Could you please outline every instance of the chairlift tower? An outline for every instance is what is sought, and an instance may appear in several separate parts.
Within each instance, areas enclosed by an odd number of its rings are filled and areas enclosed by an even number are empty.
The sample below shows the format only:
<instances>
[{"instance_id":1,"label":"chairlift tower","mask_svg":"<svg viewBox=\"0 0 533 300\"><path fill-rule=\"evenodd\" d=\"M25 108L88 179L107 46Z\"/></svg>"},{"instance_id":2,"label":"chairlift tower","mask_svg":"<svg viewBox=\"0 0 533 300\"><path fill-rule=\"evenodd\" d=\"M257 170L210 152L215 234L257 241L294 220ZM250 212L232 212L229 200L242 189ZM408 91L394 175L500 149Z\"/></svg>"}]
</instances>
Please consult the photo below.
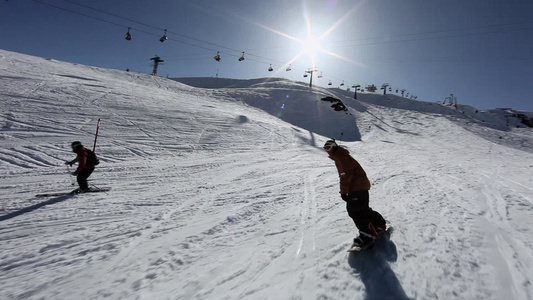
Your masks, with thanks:
<instances>
[{"instance_id":1,"label":"chairlift tower","mask_svg":"<svg viewBox=\"0 0 533 300\"><path fill-rule=\"evenodd\" d=\"M447 100L449 104L453 106L457 107L457 98L453 95L455 94L450 94L450 96L445 98L444 102L443 103L443 104L447 104L446 103Z\"/></svg>"},{"instance_id":2,"label":"chairlift tower","mask_svg":"<svg viewBox=\"0 0 533 300\"><path fill-rule=\"evenodd\" d=\"M356 84L352 86L354 89L355 90L354 95L354 99L357 99L357 92L360 87L360 85Z\"/></svg>"},{"instance_id":3,"label":"chairlift tower","mask_svg":"<svg viewBox=\"0 0 533 300\"><path fill-rule=\"evenodd\" d=\"M317 70L316 68L310 68L309 70L305 71L305 73L309 73L310 75L310 82L309 87L312 88L312 85L313 73L318 71Z\"/></svg>"},{"instance_id":4,"label":"chairlift tower","mask_svg":"<svg viewBox=\"0 0 533 300\"><path fill-rule=\"evenodd\" d=\"M157 71L159 63L165 62L163 61L165 60L160 59L160 57L156 55L156 56L150 59L151 60L155 61L154 62L153 70L152 75L157 75Z\"/></svg>"},{"instance_id":5,"label":"chairlift tower","mask_svg":"<svg viewBox=\"0 0 533 300\"><path fill-rule=\"evenodd\" d=\"M387 89L387 88L389 85L389 83L386 83L382 84L381 90L382 88L384 92L383 95L386 95Z\"/></svg>"}]
</instances>

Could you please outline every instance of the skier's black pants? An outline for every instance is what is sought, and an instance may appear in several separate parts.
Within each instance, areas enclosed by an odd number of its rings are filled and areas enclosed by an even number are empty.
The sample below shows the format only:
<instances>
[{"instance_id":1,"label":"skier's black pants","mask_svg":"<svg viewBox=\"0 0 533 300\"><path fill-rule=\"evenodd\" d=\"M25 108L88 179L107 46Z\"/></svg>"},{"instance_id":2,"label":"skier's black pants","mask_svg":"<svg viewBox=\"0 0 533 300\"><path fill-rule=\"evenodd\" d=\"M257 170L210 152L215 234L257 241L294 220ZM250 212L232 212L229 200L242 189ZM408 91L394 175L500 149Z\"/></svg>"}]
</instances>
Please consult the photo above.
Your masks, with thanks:
<instances>
[{"instance_id":1,"label":"skier's black pants","mask_svg":"<svg viewBox=\"0 0 533 300\"><path fill-rule=\"evenodd\" d=\"M80 189L84 190L88 189L88 185L87 180L94 170L94 167L90 168L83 168L81 172L77 174L77 181L79 185Z\"/></svg>"},{"instance_id":2,"label":"skier's black pants","mask_svg":"<svg viewBox=\"0 0 533 300\"><path fill-rule=\"evenodd\" d=\"M385 220L379 212L372 210L369 206L369 191L353 191L348 194L348 197L346 202L347 206L346 207L348 214L353 220L358 230L369 234L373 234L370 228L370 223L375 227L381 226L385 224Z\"/></svg>"}]
</instances>

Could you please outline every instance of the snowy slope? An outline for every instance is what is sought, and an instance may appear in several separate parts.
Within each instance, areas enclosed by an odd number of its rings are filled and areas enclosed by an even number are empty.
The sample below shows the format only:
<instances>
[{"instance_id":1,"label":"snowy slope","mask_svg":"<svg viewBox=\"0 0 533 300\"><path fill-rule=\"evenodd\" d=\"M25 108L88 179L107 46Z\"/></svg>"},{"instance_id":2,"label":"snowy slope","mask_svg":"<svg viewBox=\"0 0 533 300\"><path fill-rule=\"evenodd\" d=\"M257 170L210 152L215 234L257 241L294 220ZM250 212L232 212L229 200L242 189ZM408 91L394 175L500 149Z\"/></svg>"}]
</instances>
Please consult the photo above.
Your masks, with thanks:
<instances>
[{"instance_id":1,"label":"snowy slope","mask_svg":"<svg viewBox=\"0 0 533 300\"><path fill-rule=\"evenodd\" d=\"M532 243L533 179L532 130L500 126L501 118L484 121L473 113L450 112L450 108L432 103L368 94L355 101L347 91L306 88L306 84L277 79L234 82L221 89L203 89L163 78L59 62L0 50L1 145L0 150L0 299L533 299ZM351 256L345 252L356 232L338 194L338 177L334 166L320 147L328 137L342 137L345 145L366 169L372 183L371 204L392 223L395 232L370 252ZM73 158L68 146L76 139L91 147L98 118L103 121L96 151L102 162L91 178L94 186L112 186L111 192L40 199L34 197L36 193L73 189L64 161ZM347 113L333 111L323 96L338 96L350 108Z\"/></svg>"}]
</instances>

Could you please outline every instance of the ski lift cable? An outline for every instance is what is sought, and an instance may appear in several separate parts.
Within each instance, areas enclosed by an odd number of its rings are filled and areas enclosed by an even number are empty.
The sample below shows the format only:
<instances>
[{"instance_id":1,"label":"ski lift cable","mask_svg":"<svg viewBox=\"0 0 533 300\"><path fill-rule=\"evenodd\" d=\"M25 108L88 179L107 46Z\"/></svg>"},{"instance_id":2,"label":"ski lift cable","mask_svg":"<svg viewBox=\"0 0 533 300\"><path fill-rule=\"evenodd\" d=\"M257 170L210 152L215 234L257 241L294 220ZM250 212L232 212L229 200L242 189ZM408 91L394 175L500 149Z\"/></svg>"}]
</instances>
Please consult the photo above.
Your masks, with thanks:
<instances>
[{"instance_id":1,"label":"ski lift cable","mask_svg":"<svg viewBox=\"0 0 533 300\"><path fill-rule=\"evenodd\" d=\"M475 27L460 28L445 30L403 34L389 35L381 37L376 37L356 39L333 41L329 44L335 44L359 42L370 41L376 41L367 43L350 45L341 45L333 46L333 48L338 47L346 48L350 47L391 43L415 41L433 39L440 39L465 36L489 34L510 31L518 31L529 30L529 28L512 28L496 31L489 31L474 33L464 33L455 35L424 37L413 39L395 40L391 40L391 38L413 37L417 36L430 35L466 31L487 29L494 28L499 28L509 26L533 24L533 20L528 20L526 21L491 25ZM270 50L275 49L281 50L290 49L287 47L271 47L267 48L250 49L250 51ZM378 41L380 40L386 40L384 41Z\"/></svg>"},{"instance_id":2,"label":"ski lift cable","mask_svg":"<svg viewBox=\"0 0 533 300\"><path fill-rule=\"evenodd\" d=\"M123 17L116 14L110 13L105 11L101 9L94 8L84 4L78 3L74 1L70 0L62 0L65 2L80 6L89 9L112 16L118 18L131 22L139 24L153 29L162 30L166 31L174 36L179 36L210 45L217 47L217 49L223 48L232 51L238 52L238 50L230 48L217 44L195 38L188 36L175 32L161 28L129 18ZM182 41L178 41L182 43L204 49L215 51L212 49L200 46ZM246 55L252 56L256 56L256 57L271 61L271 59L263 57L249 53ZM114 23L111 24L122 26L121 25ZM59 9L63 9L62 8L54 6ZM41 3L37 0L33 1ZM92 16L85 15L84 16L90 17ZM141 30L135 29L139 32ZM106 20L98 19L104 21ZM228 53L223 53L226 55ZM73 11L67 10L73 12Z\"/></svg>"},{"instance_id":3,"label":"ski lift cable","mask_svg":"<svg viewBox=\"0 0 533 300\"><path fill-rule=\"evenodd\" d=\"M65 2L69 3L86 8L95 11L109 15L115 17L131 22L139 24L148 27L153 28L151 29L163 30L163 28L159 28L151 25L128 18L123 17L112 13L107 12L103 10L91 7L90 6L79 3L69 0L62 0ZM40 2L36 0L32 1L38 2Z\"/></svg>"},{"instance_id":4,"label":"ski lift cable","mask_svg":"<svg viewBox=\"0 0 533 300\"><path fill-rule=\"evenodd\" d=\"M121 24L98 17L93 16L73 10L38 0L31 0L34 2L64 11L103 22L137 32L143 33L148 35L160 37L160 34L149 32L138 28L126 26ZM148 24L131 19L122 17L114 14L69 0L64 0L64 1L99 12L135 23L151 28L161 30L165 30L165 29L156 27ZM269 65L271 62L278 63L282 66L286 65L287 63L283 61L276 60L247 52L247 60ZM231 48L197 39L193 38L167 30L167 32L203 43L208 44L232 51L233 52L239 52L239 51ZM168 38L168 40L211 51L215 51L215 49L207 47L181 40L178 40L174 38ZM291 69L299 69L304 71L308 69L306 67L291 64ZM232 53L220 52L226 56L233 56L237 57L239 56ZM280 65L273 64L276 68ZM251 57L254 57L258 59L249 58Z\"/></svg>"},{"instance_id":5,"label":"ski lift cable","mask_svg":"<svg viewBox=\"0 0 533 300\"><path fill-rule=\"evenodd\" d=\"M332 41L331 43L340 44L332 47L335 48L345 48L363 46L386 44L406 42L429 40L435 40L449 38L480 35L499 33L510 31L521 31L530 30L530 28L510 28L503 30L498 30L496 29L491 31L463 33L454 34L442 36L436 36L422 37L407 39L390 39L393 38L410 37L434 34L438 34L456 32L471 30L476 30L518 25L523 25L533 23L533 19L528 21L500 24L477 27L462 28L446 30L417 33L405 34L372 38L365 38L353 40ZM251 49L257 51L268 49L289 49L286 47L276 47L274 48ZM367 41L371 41L375 39L375 42L343 45L340 43L353 43Z\"/></svg>"},{"instance_id":6,"label":"ski lift cable","mask_svg":"<svg viewBox=\"0 0 533 300\"><path fill-rule=\"evenodd\" d=\"M66 8L36 0L31 0L34 2L49 6L54 8L90 18L120 27L127 27L135 32L139 32L150 35L159 37L159 34L149 32L138 28L128 27L118 23L93 16ZM63 1L101 13L145 26L160 31L165 29L161 28L129 18L127 18L111 13L105 11L101 9L94 8L84 4L81 4L71 0L63 0ZM286 65L286 62L276 60L247 52L247 60L268 64L270 64L265 61L278 63L282 65ZM221 48L229 50L233 52L239 52L238 50L230 48L224 46L194 38L174 32L167 30L167 32L172 34L172 36L180 36L203 43L215 46L219 49ZM168 40L203 49L211 51L216 51L215 49L207 47L181 40L178 40L174 38L168 38ZM307 70L306 68L301 66L292 65L292 68ZM237 56L230 53L220 52L226 56ZM255 57L264 61L251 59L250 57Z\"/></svg>"},{"instance_id":7,"label":"ski lift cable","mask_svg":"<svg viewBox=\"0 0 533 300\"><path fill-rule=\"evenodd\" d=\"M507 26L528 24L533 22L533 20L526 20L528 21L501 24L497 24L485 26L436 31L421 33L417 33L398 35L394 35L397 37L403 37L420 35L462 31L468 30L483 29ZM162 30L161 28L135 20L104 11L104 10L95 8L69 0L63 0L63 1L102 13L155 29ZM108 23L114 25L124 27L123 25L110 21L78 12L65 8L60 7L37 0L32 0L32 1L58 9ZM220 49L221 48L233 51L237 51L237 50L191 37L175 32L168 31L172 34L214 46ZM398 42L404 42L428 39L439 39L453 37L455 36L448 36L444 37L428 37L411 40L389 41L378 42L367 44L366 45L391 43ZM178 41L178 42L192 46L213 51L215 50L208 48L182 41ZM465 35L472 35L487 34L492 32L486 32L484 33L478 33L462 34ZM341 45L337 46L345 48L348 47L361 46L359 45L348 45L344 46ZM154 34L134 28L135 30L141 32L152 35ZM379 38L369 38L367 39L361 39L359 40L381 39ZM355 40L350 40L348 41L338 41L341 42L352 42ZM386 37L390 40L390 35Z\"/></svg>"},{"instance_id":8,"label":"ski lift cable","mask_svg":"<svg viewBox=\"0 0 533 300\"><path fill-rule=\"evenodd\" d=\"M61 7L51 4L47 3L37 0L31 0L34 2L45 5L51 7L61 10L65 11L79 15L97 20L108 23L114 25L122 27L126 27L127 26L110 21L100 18L92 16L82 13L76 11Z\"/></svg>"},{"instance_id":9,"label":"ski lift cable","mask_svg":"<svg viewBox=\"0 0 533 300\"><path fill-rule=\"evenodd\" d=\"M133 22L150 28L159 30L163 30L163 28L161 28L145 23L129 18L123 17L119 15L107 12L101 9L94 8L87 5L82 4L69 0L63 0L63 1L76 5L89 9L102 13L118 18L131 22ZM237 50L213 43L188 36L175 32L168 30L168 33L173 34L171 35L179 36L203 43L233 51L237 51ZM33 0L36 1L38 0ZM193 44L188 44L191 45ZM203 48L206 49L208 48Z\"/></svg>"},{"instance_id":10,"label":"ski lift cable","mask_svg":"<svg viewBox=\"0 0 533 300\"><path fill-rule=\"evenodd\" d=\"M65 11L78 15L93 19L113 25L125 28L128 28L128 32L132 30L136 32L140 32L149 35L156 36L160 36L157 34L152 33L136 28L127 26L111 21L79 12L69 9L61 7L51 4L47 3L37 0L31 0L34 2L51 7L57 9Z\"/></svg>"},{"instance_id":11,"label":"ski lift cable","mask_svg":"<svg viewBox=\"0 0 533 300\"><path fill-rule=\"evenodd\" d=\"M495 24L484 26L473 27L459 28L446 30L432 31L416 33L400 34L393 35L392 37L407 37L424 35L435 34L448 33L453 32L466 31L486 29L509 26L522 25L533 23L533 20L525 20L527 21L508 23L499 24ZM389 36L369 38L364 38L352 40L340 41L334 41L331 43L346 42L353 42L371 40L390 39L391 37L389 34ZM494 31L489 32L475 33L468 33L465 35L487 34L494 33ZM505 31L511 31L522 30L526 28L520 28L518 29L509 29ZM440 38L454 37L452 36L445 36ZM460 34L458 36L462 36L465 34ZM426 37L421 39L427 39ZM504 32L503 30L499 32Z\"/></svg>"},{"instance_id":12,"label":"ski lift cable","mask_svg":"<svg viewBox=\"0 0 533 300\"><path fill-rule=\"evenodd\" d=\"M162 30L167 30L145 23L129 18L123 17L116 14L110 13L101 9L94 8L84 4L78 3L74 1L70 0L62 0L65 2L69 3L95 11L111 16L142 25L153 29ZM224 49L229 50L233 52L238 52L238 50L230 48L217 44L198 39L175 32L169 30L165 31L175 36L179 36L213 46L217 47L217 49ZM212 51L215 51L215 49L209 48L188 42L167 37L168 40L172 40L184 44L195 47ZM109 23L115 25L119 26L123 26L123 25L112 22L80 13L74 11L51 5L56 8L64 10ZM261 59L263 59L266 61L273 61L284 65L285 62L274 60L247 52L247 57L254 56ZM143 31L136 28L131 28L137 31L156 36L159 35ZM36 0L32 0L43 4L47 4ZM231 54L223 52L225 56ZM304 69L304 67L300 67Z\"/></svg>"},{"instance_id":13,"label":"ski lift cable","mask_svg":"<svg viewBox=\"0 0 533 300\"><path fill-rule=\"evenodd\" d=\"M51 4L47 3L37 0L31 0L34 2L48 6L57 9L61 10L78 15L86 17L100 21L117 26L125 28L126 27L130 30L136 32L140 32L148 35L160 37L160 35L155 33L148 32L138 28L126 26L118 23L93 16L66 8L61 7ZM213 51L213 49L202 46L173 38L168 38L169 41L177 42L191 46L208 50ZM137 21L133 21L131 22L139 23L145 26L153 28L157 28ZM75 3L68 0L63 0L68 2ZM219 46L225 48L227 47ZM127 18L122 18L125 19ZM171 31L166 31L169 32Z\"/></svg>"},{"instance_id":14,"label":"ski lift cable","mask_svg":"<svg viewBox=\"0 0 533 300\"><path fill-rule=\"evenodd\" d=\"M396 40L389 40L379 41L368 43L342 45L334 46L337 48L347 48L363 46L379 45L384 44L401 43L417 41L432 40L438 40L448 38L464 37L498 33L502 31L491 31L493 32L473 33L466 33L453 35L434 37L423 37L410 39ZM529 29L522 28L524 29L517 29L514 31L524 31Z\"/></svg>"}]
</instances>

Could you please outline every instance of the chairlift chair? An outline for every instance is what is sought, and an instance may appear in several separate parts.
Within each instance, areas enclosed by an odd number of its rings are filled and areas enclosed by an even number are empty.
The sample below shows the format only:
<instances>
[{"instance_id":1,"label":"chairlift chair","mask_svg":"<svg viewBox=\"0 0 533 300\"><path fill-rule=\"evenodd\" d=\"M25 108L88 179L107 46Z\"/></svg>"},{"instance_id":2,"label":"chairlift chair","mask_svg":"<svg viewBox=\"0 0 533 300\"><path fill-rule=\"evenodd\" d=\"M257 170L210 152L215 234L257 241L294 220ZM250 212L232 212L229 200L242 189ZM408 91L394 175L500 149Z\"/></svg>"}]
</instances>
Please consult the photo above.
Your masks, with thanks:
<instances>
[{"instance_id":1,"label":"chairlift chair","mask_svg":"<svg viewBox=\"0 0 533 300\"><path fill-rule=\"evenodd\" d=\"M332 83L333 82L329 81L328 85L332 85Z\"/></svg>"},{"instance_id":2,"label":"chairlift chair","mask_svg":"<svg viewBox=\"0 0 533 300\"><path fill-rule=\"evenodd\" d=\"M272 66L272 64L270 64L270 66L268 70L270 72L274 70Z\"/></svg>"},{"instance_id":3,"label":"chairlift chair","mask_svg":"<svg viewBox=\"0 0 533 300\"><path fill-rule=\"evenodd\" d=\"M163 42L168 39L167 34L166 36L167 29L164 30L164 35L160 38L160 42Z\"/></svg>"},{"instance_id":4,"label":"chairlift chair","mask_svg":"<svg viewBox=\"0 0 533 300\"><path fill-rule=\"evenodd\" d=\"M290 63L286 70L287 71L291 71L291 65Z\"/></svg>"},{"instance_id":5,"label":"chairlift chair","mask_svg":"<svg viewBox=\"0 0 533 300\"><path fill-rule=\"evenodd\" d=\"M302 76L304 77L308 77L308 74L306 73Z\"/></svg>"},{"instance_id":6,"label":"chairlift chair","mask_svg":"<svg viewBox=\"0 0 533 300\"><path fill-rule=\"evenodd\" d=\"M322 72L318 75L318 78L322 78L323 77Z\"/></svg>"},{"instance_id":7,"label":"chairlift chair","mask_svg":"<svg viewBox=\"0 0 533 300\"><path fill-rule=\"evenodd\" d=\"M244 56L244 52L242 52L242 56L238 59L238 61L242 61L245 60Z\"/></svg>"},{"instance_id":8,"label":"chairlift chair","mask_svg":"<svg viewBox=\"0 0 533 300\"><path fill-rule=\"evenodd\" d=\"M214 59L218 62L220 62L221 58L219 52L220 51L217 51L217 55L213 57L215 58Z\"/></svg>"},{"instance_id":9,"label":"chairlift chair","mask_svg":"<svg viewBox=\"0 0 533 300\"><path fill-rule=\"evenodd\" d=\"M125 35L125 39L129 41L130 41L132 37L130 33L130 29L132 28L128 27L128 30L126 34Z\"/></svg>"}]
</instances>

